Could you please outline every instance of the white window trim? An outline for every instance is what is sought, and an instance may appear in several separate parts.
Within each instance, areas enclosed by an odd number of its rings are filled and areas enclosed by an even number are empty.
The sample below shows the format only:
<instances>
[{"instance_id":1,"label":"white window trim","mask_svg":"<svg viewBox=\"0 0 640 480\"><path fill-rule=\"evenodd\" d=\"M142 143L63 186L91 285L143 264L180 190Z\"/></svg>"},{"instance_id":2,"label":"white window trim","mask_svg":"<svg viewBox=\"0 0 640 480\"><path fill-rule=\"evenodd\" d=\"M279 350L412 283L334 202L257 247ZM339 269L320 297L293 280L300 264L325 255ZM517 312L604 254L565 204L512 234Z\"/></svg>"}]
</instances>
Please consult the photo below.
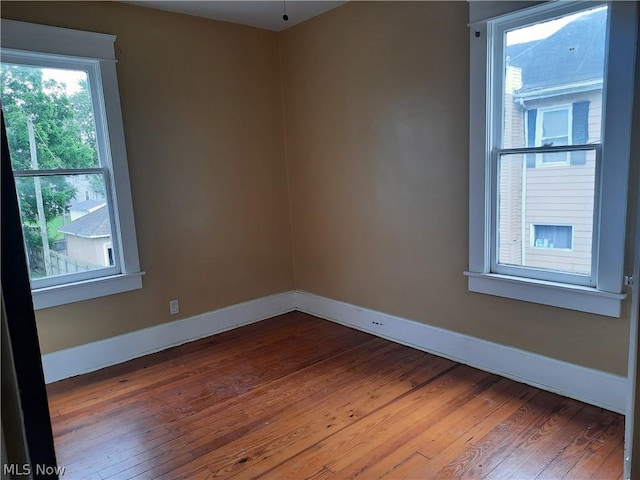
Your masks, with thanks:
<instances>
[{"instance_id":1,"label":"white window trim","mask_svg":"<svg viewBox=\"0 0 640 480\"><path fill-rule=\"evenodd\" d=\"M35 310L143 288L141 276L145 274L140 269L130 187L119 93L117 80L114 44L116 37L112 35L53 27L2 19L1 24L1 48L36 54L57 55L63 58L75 57L97 60L100 73L98 77L104 101L108 138L105 146L110 150L111 168L113 179L113 214L115 218L116 230L113 234L114 244L114 254L119 256L121 273L115 275L31 290Z\"/></svg>"},{"instance_id":2,"label":"white window trim","mask_svg":"<svg viewBox=\"0 0 640 480\"><path fill-rule=\"evenodd\" d=\"M626 296L623 292L625 230L631 129L632 103L635 67L635 42L637 34L637 2L609 2L609 51L606 70L607 88L603 98L603 115L607 116L603 132L603 156L606 160L606 166L601 173L601 192L600 204L598 249L596 263L596 287L590 287L491 273L491 158L488 122L488 105L491 100L487 94L489 61L488 19L498 10L502 14L518 11L518 3L506 2L496 8L495 2L473 2L473 17L483 19L470 24L470 140L469 227L470 231L469 254L468 287L471 291L614 317L620 317L621 303ZM560 11L565 8L571 8L576 2L550 2L542 8ZM520 11L530 13L528 8Z\"/></svg>"}]
</instances>

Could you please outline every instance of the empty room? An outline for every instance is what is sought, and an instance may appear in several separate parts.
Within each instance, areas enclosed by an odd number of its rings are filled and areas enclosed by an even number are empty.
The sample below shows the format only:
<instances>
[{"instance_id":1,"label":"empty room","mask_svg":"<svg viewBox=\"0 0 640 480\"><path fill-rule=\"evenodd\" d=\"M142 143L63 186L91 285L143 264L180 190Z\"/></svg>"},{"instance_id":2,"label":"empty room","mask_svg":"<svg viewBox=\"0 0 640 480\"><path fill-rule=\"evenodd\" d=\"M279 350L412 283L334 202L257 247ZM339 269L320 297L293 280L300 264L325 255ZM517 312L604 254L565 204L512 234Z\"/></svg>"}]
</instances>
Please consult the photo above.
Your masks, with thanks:
<instances>
[{"instance_id":1,"label":"empty room","mask_svg":"<svg viewBox=\"0 0 640 480\"><path fill-rule=\"evenodd\" d=\"M2 187L2 478L141 479L256 478L323 478L616 479L640 477L639 427L635 425L638 327L640 128L638 2L524 1L285 1L166 2L2 1L0 96L3 114Z\"/></svg>"}]
</instances>

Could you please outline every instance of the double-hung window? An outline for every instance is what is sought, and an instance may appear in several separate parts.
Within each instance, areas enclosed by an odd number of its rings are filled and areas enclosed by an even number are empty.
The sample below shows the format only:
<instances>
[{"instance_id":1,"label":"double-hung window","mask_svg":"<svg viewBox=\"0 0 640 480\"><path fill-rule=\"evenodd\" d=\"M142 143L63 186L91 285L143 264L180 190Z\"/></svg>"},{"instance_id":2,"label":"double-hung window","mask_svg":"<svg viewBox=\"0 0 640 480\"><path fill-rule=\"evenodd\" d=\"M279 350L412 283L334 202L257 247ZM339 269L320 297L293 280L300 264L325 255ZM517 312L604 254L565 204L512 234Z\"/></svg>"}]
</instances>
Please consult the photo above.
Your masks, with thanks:
<instances>
[{"instance_id":1,"label":"double-hung window","mask_svg":"<svg viewBox=\"0 0 640 480\"><path fill-rule=\"evenodd\" d=\"M470 239L469 290L612 316L619 316L622 298L625 225L637 19L637 2L548 2L518 11L517 2L471 2L471 30L470 202Z\"/></svg>"},{"instance_id":2,"label":"double-hung window","mask_svg":"<svg viewBox=\"0 0 640 480\"><path fill-rule=\"evenodd\" d=\"M23 236L35 308L43 308L140 288L142 275L139 266L116 74L113 36L3 20L2 27L0 94L21 218Z\"/></svg>"}]
</instances>

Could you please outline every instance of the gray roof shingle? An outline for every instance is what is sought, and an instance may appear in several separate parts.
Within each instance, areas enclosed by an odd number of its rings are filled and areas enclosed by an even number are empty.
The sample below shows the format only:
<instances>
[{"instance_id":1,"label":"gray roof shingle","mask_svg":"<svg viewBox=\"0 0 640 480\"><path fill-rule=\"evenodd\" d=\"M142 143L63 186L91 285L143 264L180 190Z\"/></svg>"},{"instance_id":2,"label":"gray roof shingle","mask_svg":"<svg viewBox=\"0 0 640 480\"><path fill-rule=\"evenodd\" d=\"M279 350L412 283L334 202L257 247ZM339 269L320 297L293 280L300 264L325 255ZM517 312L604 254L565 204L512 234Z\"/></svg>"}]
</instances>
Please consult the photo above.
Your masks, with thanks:
<instances>
[{"instance_id":1,"label":"gray roof shingle","mask_svg":"<svg viewBox=\"0 0 640 480\"><path fill-rule=\"evenodd\" d=\"M80 211L90 211L95 209L106 204L106 201L103 197L98 199L92 199L81 201L69 206L69 210Z\"/></svg>"},{"instance_id":2,"label":"gray roof shingle","mask_svg":"<svg viewBox=\"0 0 640 480\"><path fill-rule=\"evenodd\" d=\"M61 227L58 231L62 233L85 238L97 238L110 236L111 232L111 228L109 219L108 208L104 205L96 210L81 217Z\"/></svg>"},{"instance_id":3,"label":"gray roof shingle","mask_svg":"<svg viewBox=\"0 0 640 480\"><path fill-rule=\"evenodd\" d=\"M521 93L550 86L566 84L601 78L604 67L605 43L597 40L605 38L607 14L607 9L599 9L579 17L546 38L541 40L506 47L509 64L522 69L522 88L518 91Z\"/></svg>"}]
</instances>

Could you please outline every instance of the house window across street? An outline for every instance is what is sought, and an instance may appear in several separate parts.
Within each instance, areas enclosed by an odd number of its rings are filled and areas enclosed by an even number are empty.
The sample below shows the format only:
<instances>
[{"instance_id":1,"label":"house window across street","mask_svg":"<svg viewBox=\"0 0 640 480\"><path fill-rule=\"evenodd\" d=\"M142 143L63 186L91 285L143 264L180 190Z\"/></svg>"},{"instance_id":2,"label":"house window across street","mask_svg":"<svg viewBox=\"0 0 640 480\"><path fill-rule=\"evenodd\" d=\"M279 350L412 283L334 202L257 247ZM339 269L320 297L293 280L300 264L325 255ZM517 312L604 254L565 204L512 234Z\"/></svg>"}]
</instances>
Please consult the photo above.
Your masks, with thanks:
<instances>
[{"instance_id":1,"label":"house window across street","mask_svg":"<svg viewBox=\"0 0 640 480\"><path fill-rule=\"evenodd\" d=\"M536 142L535 146L564 146L572 144L571 129L571 106L562 106L543 109L539 109L538 120L536 124ZM568 165L568 160L569 152L552 152L539 155L539 165L543 166L554 165Z\"/></svg>"},{"instance_id":2,"label":"house window across street","mask_svg":"<svg viewBox=\"0 0 640 480\"><path fill-rule=\"evenodd\" d=\"M572 249L573 241L573 226L549 225L538 225L536 224L532 226L533 231L532 240L534 248L555 249Z\"/></svg>"}]
</instances>

